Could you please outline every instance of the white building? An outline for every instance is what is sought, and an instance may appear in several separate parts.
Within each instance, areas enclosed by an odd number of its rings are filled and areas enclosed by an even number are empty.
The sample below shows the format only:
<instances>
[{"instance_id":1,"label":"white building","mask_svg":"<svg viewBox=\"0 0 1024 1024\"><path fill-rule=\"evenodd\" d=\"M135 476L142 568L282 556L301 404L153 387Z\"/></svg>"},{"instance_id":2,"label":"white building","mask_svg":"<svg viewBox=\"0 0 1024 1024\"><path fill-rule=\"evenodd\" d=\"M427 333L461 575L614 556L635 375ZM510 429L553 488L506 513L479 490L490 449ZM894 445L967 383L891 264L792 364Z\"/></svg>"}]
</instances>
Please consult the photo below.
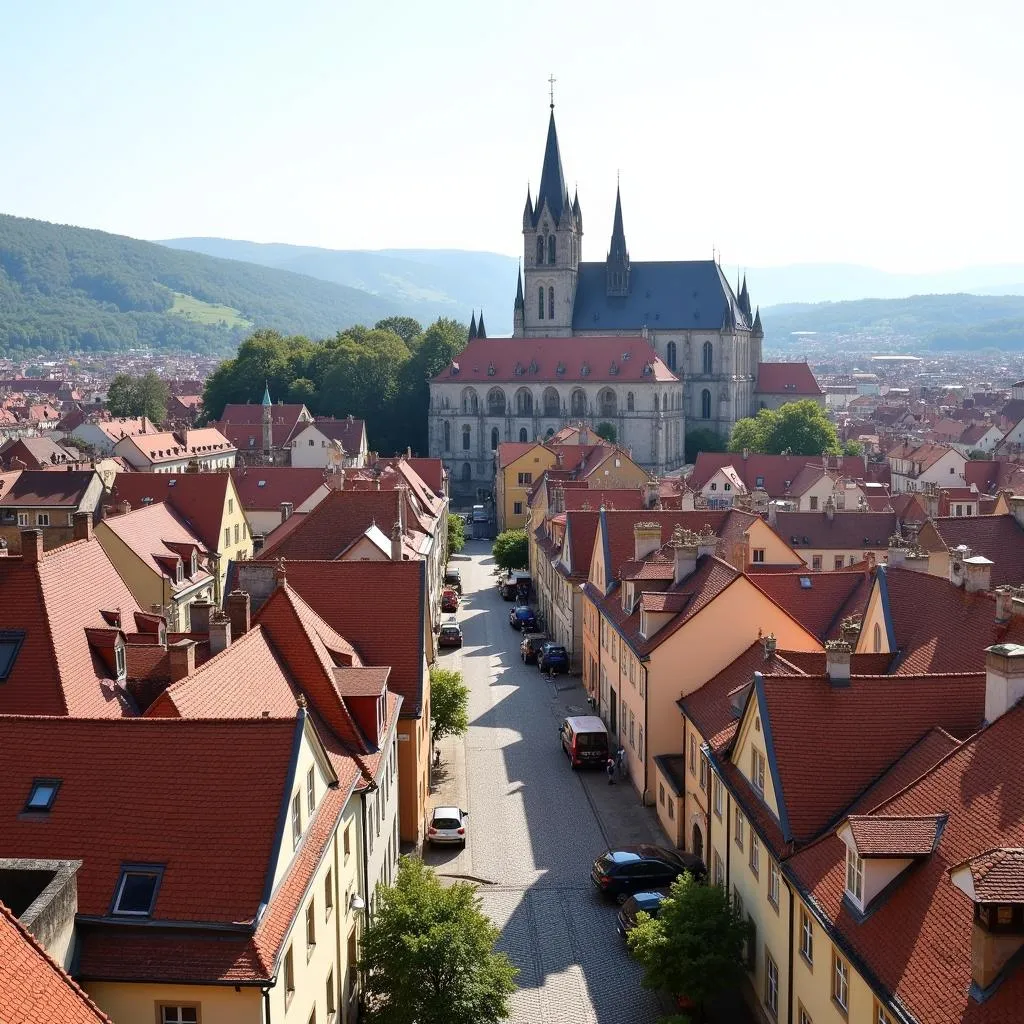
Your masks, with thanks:
<instances>
[{"instance_id":1,"label":"white building","mask_svg":"<svg viewBox=\"0 0 1024 1024\"><path fill-rule=\"evenodd\" d=\"M291 441L291 463L292 467L313 468L361 468L366 465L368 446L364 421L350 416L342 420L320 419L301 427Z\"/></svg>"},{"instance_id":2,"label":"white building","mask_svg":"<svg viewBox=\"0 0 1024 1024\"><path fill-rule=\"evenodd\" d=\"M182 473L190 470L205 471L234 468L237 450L218 429L208 427L192 430L154 433L125 436L114 445L113 453L123 458L137 471L160 473Z\"/></svg>"}]
</instances>

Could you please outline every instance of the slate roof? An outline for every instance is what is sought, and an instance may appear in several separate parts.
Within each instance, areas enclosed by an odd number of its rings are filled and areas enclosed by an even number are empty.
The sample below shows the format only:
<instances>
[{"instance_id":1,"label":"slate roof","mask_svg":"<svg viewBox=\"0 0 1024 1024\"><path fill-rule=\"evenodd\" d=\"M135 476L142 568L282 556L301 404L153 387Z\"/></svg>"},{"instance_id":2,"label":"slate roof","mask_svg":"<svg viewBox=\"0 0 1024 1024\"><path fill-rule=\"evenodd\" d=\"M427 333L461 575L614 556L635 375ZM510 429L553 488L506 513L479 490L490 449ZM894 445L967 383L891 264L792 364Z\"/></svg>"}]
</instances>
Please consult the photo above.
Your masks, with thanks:
<instances>
[{"instance_id":1,"label":"slate roof","mask_svg":"<svg viewBox=\"0 0 1024 1024\"><path fill-rule=\"evenodd\" d=\"M75 982L49 955L43 947L8 908L0 902L0 1019L6 1024L110 1024L110 1020Z\"/></svg>"},{"instance_id":2,"label":"slate roof","mask_svg":"<svg viewBox=\"0 0 1024 1024\"><path fill-rule=\"evenodd\" d=\"M945 820L945 815L904 816L868 815L849 815L846 819L859 855L864 858L911 858L925 856L933 852Z\"/></svg>"},{"instance_id":3,"label":"slate roof","mask_svg":"<svg viewBox=\"0 0 1024 1024\"><path fill-rule=\"evenodd\" d=\"M127 586L111 564L98 540L76 541L45 552L38 564L28 564L20 557L0 558L0 625L4 630L23 631L25 636L7 679L0 686L0 714L49 715L70 715L82 717L119 717L125 712L116 695L111 672L89 644L85 628L108 626L100 611L119 609L126 618L140 609Z\"/></svg>"},{"instance_id":4,"label":"slate roof","mask_svg":"<svg viewBox=\"0 0 1024 1024\"><path fill-rule=\"evenodd\" d=\"M863 511L836 511L830 519L825 511L790 511L778 510L776 514L775 532L794 549L853 550L858 552L868 549L883 549L888 547L889 539L897 529L898 519L894 513Z\"/></svg>"},{"instance_id":5,"label":"slate roof","mask_svg":"<svg viewBox=\"0 0 1024 1024\"><path fill-rule=\"evenodd\" d=\"M326 482L323 470L319 468L285 467L243 467L234 467L229 471L239 495L239 500L243 509L257 511L279 510L281 502L290 502L296 509Z\"/></svg>"},{"instance_id":6,"label":"slate roof","mask_svg":"<svg viewBox=\"0 0 1024 1024\"><path fill-rule=\"evenodd\" d=\"M720 330L725 319L730 315L741 328L750 329L751 323L740 307L732 289L717 263L713 260L630 262L630 288L627 296L608 296L606 261L579 263L572 327L577 334L593 331L641 331L645 326L652 331L689 330Z\"/></svg>"},{"instance_id":7,"label":"slate roof","mask_svg":"<svg viewBox=\"0 0 1024 1024\"><path fill-rule=\"evenodd\" d=\"M981 515L969 517L940 517L931 520L946 550L967 544L973 555L982 555L994 561L991 571L991 584L993 588L1005 585L1019 586L1024 584L1024 530L1012 515Z\"/></svg>"},{"instance_id":8,"label":"slate roof","mask_svg":"<svg viewBox=\"0 0 1024 1024\"><path fill-rule=\"evenodd\" d=\"M470 342L443 371L432 379L438 383L477 384L488 387L499 384L529 387L541 383L590 383L673 382L678 380L657 354L649 342L638 336L571 337L478 339ZM480 394L480 399L486 414L486 394ZM602 290L604 286L604 264L601 264ZM515 403L510 393L506 398ZM523 372L515 373L517 365Z\"/></svg>"},{"instance_id":9,"label":"slate roof","mask_svg":"<svg viewBox=\"0 0 1024 1024\"><path fill-rule=\"evenodd\" d=\"M761 362L758 367L758 376L754 393L792 396L795 400L806 397L816 397L824 394L808 364L804 362Z\"/></svg>"},{"instance_id":10,"label":"slate roof","mask_svg":"<svg viewBox=\"0 0 1024 1024\"><path fill-rule=\"evenodd\" d=\"M66 472L56 472L29 469L19 472L6 488L0 486L0 507L57 507L73 510L80 505L88 488L98 476L94 470L74 470Z\"/></svg>"}]
</instances>

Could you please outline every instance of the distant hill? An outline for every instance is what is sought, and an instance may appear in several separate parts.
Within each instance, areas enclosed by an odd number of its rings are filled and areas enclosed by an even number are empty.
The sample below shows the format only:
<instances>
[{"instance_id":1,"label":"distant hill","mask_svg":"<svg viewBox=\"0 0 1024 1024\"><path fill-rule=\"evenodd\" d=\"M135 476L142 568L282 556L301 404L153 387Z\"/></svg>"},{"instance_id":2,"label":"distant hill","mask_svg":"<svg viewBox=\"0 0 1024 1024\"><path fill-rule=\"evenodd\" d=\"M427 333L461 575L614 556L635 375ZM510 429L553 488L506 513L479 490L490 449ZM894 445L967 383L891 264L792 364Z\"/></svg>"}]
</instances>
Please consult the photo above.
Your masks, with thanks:
<instances>
[{"instance_id":1,"label":"distant hill","mask_svg":"<svg viewBox=\"0 0 1024 1024\"><path fill-rule=\"evenodd\" d=\"M494 253L457 250L338 250L278 243L259 243L210 237L165 239L160 245L292 271L355 288L401 305L426 323L444 315L468 322L472 311L483 309L489 335L511 334L518 259Z\"/></svg>"},{"instance_id":2,"label":"distant hill","mask_svg":"<svg viewBox=\"0 0 1024 1024\"><path fill-rule=\"evenodd\" d=\"M415 313L403 303L289 271L211 257L94 230L0 215L0 353L114 351L141 347L172 348L211 354L229 353L254 326L324 338L356 323L370 324L390 315Z\"/></svg>"},{"instance_id":3,"label":"distant hill","mask_svg":"<svg viewBox=\"0 0 1024 1024\"><path fill-rule=\"evenodd\" d=\"M766 344L778 347L807 341L799 332L813 332L822 336L853 336L906 339L908 349L955 350L975 350L983 348L1024 349L1024 295L989 296L966 294L938 294L892 299L863 299L856 301L777 305L762 310Z\"/></svg>"}]
</instances>

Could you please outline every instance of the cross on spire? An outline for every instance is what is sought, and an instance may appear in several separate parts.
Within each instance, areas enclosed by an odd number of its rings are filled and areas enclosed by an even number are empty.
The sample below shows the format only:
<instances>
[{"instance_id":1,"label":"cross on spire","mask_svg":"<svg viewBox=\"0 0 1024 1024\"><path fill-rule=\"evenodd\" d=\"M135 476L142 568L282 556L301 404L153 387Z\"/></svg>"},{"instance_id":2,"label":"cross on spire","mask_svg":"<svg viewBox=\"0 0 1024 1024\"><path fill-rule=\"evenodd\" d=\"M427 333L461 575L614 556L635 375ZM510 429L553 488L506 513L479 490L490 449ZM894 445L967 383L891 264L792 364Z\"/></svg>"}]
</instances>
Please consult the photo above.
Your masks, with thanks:
<instances>
[{"instance_id":1,"label":"cross on spire","mask_svg":"<svg viewBox=\"0 0 1024 1024\"><path fill-rule=\"evenodd\" d=\"M557 80L553 74L549 74L549 80L550 109L554 110L554 99L553 95L554 89L554 85Z\"/></svg>"}]
</instances>

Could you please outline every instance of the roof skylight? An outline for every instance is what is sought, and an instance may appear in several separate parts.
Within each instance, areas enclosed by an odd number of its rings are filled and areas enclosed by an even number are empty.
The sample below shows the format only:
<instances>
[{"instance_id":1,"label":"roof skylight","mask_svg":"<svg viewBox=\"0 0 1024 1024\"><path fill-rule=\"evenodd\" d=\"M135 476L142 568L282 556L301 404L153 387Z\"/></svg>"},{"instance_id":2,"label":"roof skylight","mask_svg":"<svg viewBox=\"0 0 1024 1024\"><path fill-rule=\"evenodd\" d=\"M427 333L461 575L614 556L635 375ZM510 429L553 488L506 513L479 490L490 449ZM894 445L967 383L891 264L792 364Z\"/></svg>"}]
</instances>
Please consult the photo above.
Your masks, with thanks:
<instances>
[{"instance_id":1,"label":"roof skylight","mask_svg":"<svg viewBox=\"0 0 1024 1024\"><path fill-rule=\"evenodd\" d=\"M0 681L5 681L12 670L26 632L19 630L0 630Z\"/></svg>"},{"instance_id":2,"label":"roof skylight","mask_svg":"<svg viewBox=\"0 0 1024 1024\"><path fill-rule=\"evenodd\" d=\"M24 810L31 812L48 812L52 806L62 781L58 779L34 779Z\"/></svg>"}]
</instances>

